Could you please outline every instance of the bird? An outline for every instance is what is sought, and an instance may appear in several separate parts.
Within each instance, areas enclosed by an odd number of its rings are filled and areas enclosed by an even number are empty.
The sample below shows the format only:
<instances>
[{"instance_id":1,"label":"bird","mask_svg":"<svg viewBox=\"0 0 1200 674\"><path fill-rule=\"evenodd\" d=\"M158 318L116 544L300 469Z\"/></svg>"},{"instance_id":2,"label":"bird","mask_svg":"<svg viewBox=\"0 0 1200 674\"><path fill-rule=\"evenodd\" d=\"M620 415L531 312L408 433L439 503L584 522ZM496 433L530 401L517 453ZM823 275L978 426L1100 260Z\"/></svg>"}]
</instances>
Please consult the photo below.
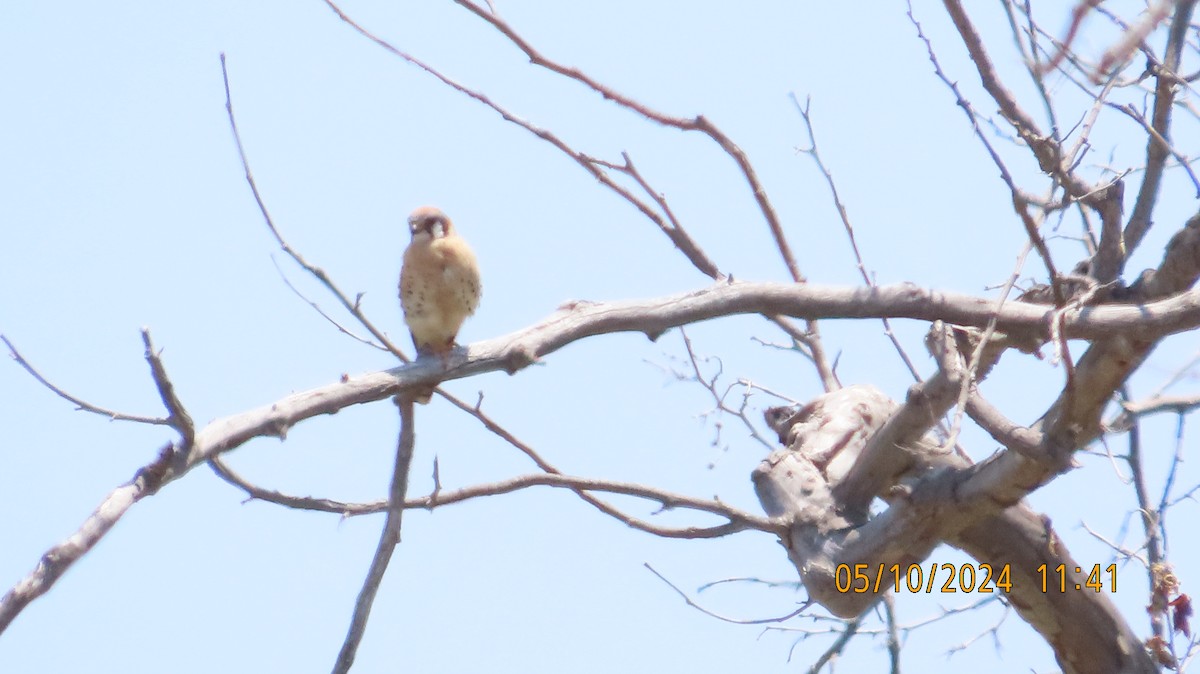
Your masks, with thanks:
<instances>
[{"instance_id":1,"label":"bird","mask_svg":"<svg viewBox=\"0 0 1200 674\"><path fill-rule=\"evenodd\" d=\"M411 240L404 253L399 283L399 295L405 321L410 331L418 356L435 355L441 357L444 367L456 343L455 339L465 319L476 311L480 301L482 288L476 256L447 215L436 207L423 206L414 210L408 218ZM433 386L413 393L415 402L427 404L432 396Z\"/></svg>"}]
</instances>

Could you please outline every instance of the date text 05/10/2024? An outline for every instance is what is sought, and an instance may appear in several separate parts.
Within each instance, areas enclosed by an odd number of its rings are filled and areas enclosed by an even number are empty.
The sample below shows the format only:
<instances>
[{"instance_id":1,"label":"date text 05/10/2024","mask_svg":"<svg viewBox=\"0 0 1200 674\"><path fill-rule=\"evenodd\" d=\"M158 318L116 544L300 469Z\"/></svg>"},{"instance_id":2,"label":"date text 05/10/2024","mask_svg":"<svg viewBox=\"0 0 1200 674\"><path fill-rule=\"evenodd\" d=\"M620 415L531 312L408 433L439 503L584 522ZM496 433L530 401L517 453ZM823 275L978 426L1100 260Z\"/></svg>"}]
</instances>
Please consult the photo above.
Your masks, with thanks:
<instances>
[{"instance_id":1,"label":"date text 05/10/2024","mask_svg":"<svg viewBox=\"0 0 1200 674\"><path fill-rule=\"evenodd\" d=\"M936 591L943 593L992 593L998 588L1007 592L1012 591L1011 569L1009 563L995 568L989 564L955 564L930 562L927 567L917 564L903 565L840 564L836 567L835 578L838 591L845 593L877 593L891 588L898 592L905 588L912 593L932 593ZM1072 575L1064 563L1053 567L1043 564L1036 568L1041 592L1104 591L1116 592L1116 563L1105 567L1094 563L1084 579L1085 568L1076 566Z\"/></svg>"}]
</instances>

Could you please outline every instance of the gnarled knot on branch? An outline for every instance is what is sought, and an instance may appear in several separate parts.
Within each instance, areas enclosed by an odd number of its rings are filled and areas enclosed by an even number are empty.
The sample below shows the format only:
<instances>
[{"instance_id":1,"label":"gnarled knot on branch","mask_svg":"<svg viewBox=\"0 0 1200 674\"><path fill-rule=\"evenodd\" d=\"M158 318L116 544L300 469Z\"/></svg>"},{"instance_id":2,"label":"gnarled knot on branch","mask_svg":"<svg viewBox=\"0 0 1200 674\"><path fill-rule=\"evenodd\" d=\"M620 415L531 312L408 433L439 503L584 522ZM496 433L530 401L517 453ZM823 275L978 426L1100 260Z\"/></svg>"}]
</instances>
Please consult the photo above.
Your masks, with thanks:
<instances>
[{"instance_id":1,"label":"gnarled knot on branch","mask_svg":"<svg viewBox=\"0 0 1200 674\"><path fill-rule=\"evenodd\" d=\"M929 558L942 542L966 553L982 569L1008 574L1005 587L992 586L989 592L1004 591L1008 604L1050 641L1063 672L1155 671L1139 640L1106 594L1098 593L1046 593L1038 590L1037 568L1079 567L1053 529L1048 518L1033 511L1020 499L1002 502L974 494L970 486L984 468L995 468L1003 452L977 464L928 437L896 430L915 403L921 416L940 416L945 407L930 411L912 391L903 408L870 385L854 385L819 397L803 406L771 408L765 417L786 448L774 450L755 470L752 477L758 498L769 515L789 525L781 540L812 601L839 617L853 619L868 610L917 564L929 575L947 566ZM885 500L889 507L871 516L841 495L860 493ZM956 347L962 338L970 345L979 337L942 326L943 342L961 362ZM1014 428L1006 421L989 429L1009 439L1042 435L1033 429ZM915 389L949 387L951 399L958 385L943 371ZM974 400L976 416L994 415L982 400ZM995 358L982 354L985 365ZM880 449L891 456L881 461Z\"/></svg>"},{"instance_id":2,"label":"gnarled knot on branch","mask_svg":"<svg viewBox=\"0 0 1200 674\"><path fill-rule=\"evenodd\" d=\"M837 501L832 489L846 479L868 443L895 411L898 406L878 389L869 385L853 385L821 396L802 406L770 408L764 415L786 448L774 451L754 470L752 478L759 501L769 516L789 519L791 523L790 536L783 542L812 599L836 615L853 618L874 603L879 594L842 592L837 576L839 567L860 562L909 564L923 560L937 543L937 538L927 537L911 542L865 534L874 524ZM939 451L936 443L923 440L918 451Z\"/></svg>"}]
</instances>

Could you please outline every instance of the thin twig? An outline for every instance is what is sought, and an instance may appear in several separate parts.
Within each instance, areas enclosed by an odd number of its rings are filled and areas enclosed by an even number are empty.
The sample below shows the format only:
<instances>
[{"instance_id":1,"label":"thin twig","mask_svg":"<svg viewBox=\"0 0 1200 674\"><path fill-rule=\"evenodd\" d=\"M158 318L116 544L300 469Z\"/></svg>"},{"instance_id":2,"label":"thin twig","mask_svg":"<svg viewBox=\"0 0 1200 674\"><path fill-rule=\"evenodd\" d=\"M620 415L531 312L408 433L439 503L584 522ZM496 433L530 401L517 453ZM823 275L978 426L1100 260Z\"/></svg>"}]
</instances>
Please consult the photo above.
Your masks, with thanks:
<instances>
[{"instance_id":1,"label":"thin twig","mask_svg":"<svg viewBox=\"0 0 1200 674\"><path fill-rule=\"evenodd\" d=\"M518 117L483 94L457 82L426 63L372 33L356 22L331 0L324 0L337 16L360 34L401 59L423 70L451 88L490 108L507 121L521 127L560 150L605 186L619 195L655 224L701 272L714 279L722 279L727 277L680 225L661 197L639 176L626 155L625 167L591 157L572 148L554 134ZM750 185L794 282L804 282L785 237L782 227L762 185L743 151L702 115L692 119L672 118L652 110L605 87L579 71L559 65L542 57L493 12L468 2L459 3L489 22L530 55L533 62L588 85L605 97L636 111L651 120L680 129L702 131L715 141L737 162ZM807 321L803 332L782 317L769 315L769 319L791 336L809 347L812 360L826 390L833 390L841 386L820 342L819 329L815 321ZM604 168L619 170L632 176L663 210L667 218L611 178Z\"/></svg>"},{"instance_id":2,"label":"thin twig","mask_svg":"<svg viewBox=\"0 0 1200 674\"><path fill-rule=\"evenodd\" d=\"M1155 143L1172 158L1174 158L1178 164L1188 175L1196 192L1197 198L1200 198L1200 180L1192 168L1191 164L1194 160L1182 154L1175 147L1165 136L1146 119L1144 115L1131 104L1120 105L1109 102L1109 106L1121 112L1138 123L1146 133L1151 143Z\"/></svg>"},{"instance_id":3,"label":"thin twig","mask_svg":"<svg viewBox=\"0 0 1200 674\"><path fill-rule=\"evenodd\" d=\"M89 403L57 386L48 380L23 357L12 342L5 335L0 335L0 339L7 347L13 360L50 391L75 405L78 411L84 411L103 416L115 421L129 421L145 424L171 426L172 422L167 418L129 414L112 410Z\"/></svg>"},{"instance_id":4,"label":"thin twig","mask_svg":"<svg viewBox=\"0 0 1200 674\"><path fill-rule=\"evenodd\" d=\"M715 279L723 276L719 269L687 235L685 231L676 229L647 203L637 197L629 190L613 180L594 159L574 149L553 133L537 126L517 116L482 93L457 82L426 63L377 36L356 22L331 0L325 0L326 4L344 22L360 34L392 54L430 74L444 84L493 110L505 120L522 128L542 140L549 143L565 154L606 187L616 193L649 219L683 251L690 261L705 274Z\"/></svg>"},{"instance_id":5,"label":"thin twig","mask_svg":"<svg viewBox=\"0 0 1200 674\"><path fill-rule=\"evenodd\" d=\"M751 389L759 390L766 394L792 405L799 404L799 401L789 396L754 382L745 378L738 378L737 383Z\"/></svg>"},{"instance_id":6,"label":"thin twig","mask_svg":"<svg viewBox=\"0 0 1200 674\"><path fill-rule=\"evenodd\" d=\"M926 47L928 57L935 70L935 74L954 95L957 103L967 116L975 136L981 143L1000 172L1001 178L1011 191L1014 210L1021 220L1030 241L1039 252L1047 268L1057 304L1061 304L1064 298L1052 259L1044 241L1038 232L1038 223L1034 222L1025 207L1026 202L1023 191L1019 189L1011 173L978 123L978 116L972 104L961 92L956 82L950 79L942 68L931 41L925 34L922 27L913 14L911 0L907 0L908 10L907 15ZM960 31L967 31L961 36L969 45L980 40L959 6L961 17L966 27L960 27ZM983 78L986 73L993 75L990 62L984 52L980 57L986 60L984 64L977 64ZM999 91L993 96L1012 97L996 80L991 83ZM1025 114L1017 108L1009 112L1020 117ZM1076 190L1082 194L1088 191L1081 188ZM955 4L947 0L947 7ZM1010 123L1017 124L1011 116Z\"/></svg>"},{"instance_id":7,"label":"thin twig","mask_svg":"<svg viewBox=\"0 0 1200 674\"><path fill-rule=\"evenodd\" d=\"M1004 85L994 67L980 36L959 0L942 0L944 5L975 66L984 88L1000 108L1001 113L1032 151L1041 169L1055 178L1072 197L1079 197L1091 190L1089 186L1069 171L1063 160L1062 149L1054 139L1041 131L1036 122L1020 105L1010 90Z\"/></svg>"},{"instance_id":8,"label":"thin twig","mask_svg":"<svg viewBox=\"0 0 1200 674\"><path fill-rule=\"evenodd\" d=\"M344 517L359 515L373 514L387 511L388 501L380 501L357 503L339 501L325 498L289 495L272 489L268 489L253 483L236 472L220 457L214 457L208 461L210 467L218 477L248 494L246 500L259 500L294 509L338 514Z\"/></svg>"},{"instance_id":9,"label":"thin twig","mask_svg":"<svg viewBox=\"0 0 1200 674\"><path fill-rule=\"evenodd\" d=\"M382 344L392 353L403 362L410 362L409 358L397 347L362 312L357 300L352 301L349 296L340 289L323 269L310 263L286 241L273 219L258 188L249 163L237 124L233 106L225 54L221 53L220 57L228 119L247 182L266 225L280 247L287 254L298 264L323 284L338 300L347 311L352 315Z\"/></svg>"},{"instance_id":10,"label":"thin twig","mask_svg":"<svg viewBox=\"0 0 1200 674\"><path fill-rule=\"evenodd\" d=\"M176 394L174 386L166 372L165 366L161 359L161 353L155 349L148 328L142 328L141 333L145 349L145 356L151 368L152 375L164 405L169 413L168 420L171 426L179 432L182 438L184 451L189 450L195 439L195 425L190 415L186 410Z\"/></svg>"},{"instance_id":11,"label":"thin twig","mask_svg":"<svg viewBox=\"0 0 1200 674\"><path fill-rule=\"evenodd\" d=\"M995 644L999 647L999 630L1010 614L1006 609L990 627L982 631L950 648L946 652L946 656L965 650L978 641L986 636L991 636Z\"/></svg>"},{"instance_id":12,"label":"thin twig","mask_svg":"<svg viewBox=\"0 0 1200 674\"><path fill-rule=\"evenodd\" d=\"M1039 97L1042 102L1054 141L1061 143L1061 136L1053 101L1044 76L1047 71L1044 67L1040 57L1036 26L1031 11L1025 11L1027 27L1024 31L1028 44L1022 38L1022 30L1019 25L1013 2L1006 0L1003 4L1014 40L1021 51L1026 70L1037 89Z\"/></svg>"},{"instance_id":13,"label":"thin twig","mask_svg":"<svg viewBox=\"0 0 1200 674\"><path fill-rule=\"evenodd\" d=\"M1149 490L1146 481L1144 461L1142 454L1141 432L1139 420L1134 416L1128 434L1128 451L1125 458L1131 470L1136 502L1136 511L1140 516L1142 526L1148 573L1150 568L1163 561L1161 534L1162 529L1157 510L1150 502ZM1151 634L1162 636L1165 632L1161 614L1149 612ZM1123 387L1123 393L1128 394L1128 387ZM1149 581L1153 586L1153 576Z\"/></svg>"},{"instance_id":14,"label":"thin twig","mask_svg":"<svg viewBox=\"0 0 1200 674\"><path fill-rule=\"evenodd\" d=\"M593 164L629 175L655 203L666 217L666 223L659 218L650 218L659 228L697 269L715 280L726 279L726 274L722 273L701 249L698 244L686 230L676 216L663 194L655 189L634 165L628 152L622 152L623 165L580 154Z\"/></svg>"},{"instance_id":15,"label":"thin twig","mask_svg":"<svg viewBox=\"0 0 1200 674\"><path fill-rule=\"evenodd\" d=\"M521 440L485 413L479 405L471 406L457 398L447 395L443 395L448 402L471 415L489 431L526 455L539 469L550 475L569 479L556 467L540 455L533 447ZM572 488L577 496L603 513L631 527L651 534L674 538L685 537L686 532L656 525L630 515L581 488ZM446 501L446 494L440 494L437 498L438 505ZM713 529L705 533L716 535L719 530ZM566 487L571 488L567 483Z\"/></svg>"},{"instance_id":16,"label":"thin twig","mask_svg":"<svg viewBox=\"0 0 1200 674\"><path fill-rule=\"evenodd\" d=\"M945 444L946 447L956 447L963 415L967 410L969 397L976 383L985 349L996 329L996 321L991 319L985 327L970 355L961 354L967 358L955 406L955 412ZM1003 308L1020 274L1032 245L1028 241L1018 256L1012 272L998 293L994 309L998 313Z\"/></svg>"},{"instance_id":17,"label":"thin twig","mask_svg":"<svg viewBox=\"0 0 1200 674\"><path fill-rule=\"evenodd\" d=\"M1167 505L1170 501L1170 495L1174 488L1180 467L1184 462L1184 430L1188 415L1180 411L1177 415L1175 445L1174 452L1169 465L1166 476L1163 482L1162 491L1156 510L1158 523L1162 535L1164 556L1169 552L1169 544L1167 538L1166 518L1168 513Z\"/></svg>"},{"instance_id":18,"label":"thin twig","mask_svg":"<svg viewBox=\"0 0 1200 674\"><path fill-rule=\"evenodd\" d=\"M809 139L810 147L802 151L811 157L823 176L846 233L861 276L868 287L875 287L876 283L867 269L857 242L855 232L846 208L841 198L832 174L824 163L820 154L810 113L811 100L807 98L803 107L794 92L788 93L802 119ZM885 317L882 321L885 334L889 339L903 362L916 382L922 381L920 374L893 330L890 320Z\"/></svg>"},{"instance_id":19,"label":"thin twig","mask_svg":"<svg viewBox=\"0 0 1200 674\"><path fill-rule=\"evenodd\" d=\"M469 0L454 0L460 5L490 24L507 38L527 56L532 64L545 68L562 76L580 82L606 99L657 123L684 131L699 131L707 135L733 159L743 174L775 240L776 245L793 280L798 283L804 281L774 208L769 199L766 191L744 151L702 114L694 118L674 117L655 110L608 87L576 68L566 66L546 57L537 50L496 13L488 10Z\"/></svg>"},{"instance_id":20,"label":"thin twig","mask_svg":"<svg viewBox=\"0 0 1200 674\"><path fill-rule=\"evenodd\" d=\"M588 492L602 492L635 497L658 503L663 510L690 510L715 515L729 521L725 524L708 527L667 527L648 523L613 509L610 515L636 529L667 538L712 538L737 532L753 530L782 535L787 528L782 524L738 509L716 500L701 499L640 484L594 478L577 477L556 472L546 472L516 476L503 480L450 490L436 488L430 495L406 498L400 509L432 509L475 499L511 493L534 487L542 486L569 490L590 501L608 506ZM351 517L386 512L390 506L388 501L353 503L321 498L293 496L260 487L243 478L218 459L213 459L209 464L218 476L247 493L250 498L300 510L325 512Z\"/></svg>"},{"instance_id":21,"label":"thin twig","mask_svg":"<svg viewBox=\"0 0 1200 674\"><path fill-rule=\"evenodd\" d=\"M851 640L858 632L863 620L862 615L860 617L847 621L841 633L813 663L808 670L808 674L818 674L823 667L843 652L849 644Z\"/></svg>"},{"instance_id":22,"label":"thin twig","mask_svg":"<svg viewBox=\"0 0 1200 674\"><path fill-rule=\"evenodd\" d=\"M390 351L382 345L355 333L335 319L322 309L320 305L305 295L292 283L278 263L273 253L270 258L284 284L300 299L307 304L322 317L331 324L340 332L365 345L386 352ZM356 300L355 307L360 304Z\"/></svg>"},{"instance_id":23,"label":"thin twig","mask_svg":"<svg viewBox=\"0 0 1200 674\"><path fill-rule=\"evenodd\" d=\"M701 370L700 359L696 354L691 340L685 328L679 330L692 371L691 374L680 378L695 381L708 391L716 406L707 416L713 412L724 413L739 419L752 437L770 451L776 446L762 435L746 413L750 393L744 394L741 406L736 410L725 403L730 391L729 387L723 392L717 390L717 383L724 369L720 368L711 378L706 378Z\"/></svg>"},{"instance_id":24,"label":"thin twig","mask_svg":"<svg viewBox=\"0 0 1200 674\"><path fill-rule=\"evenodd\" d=\"M777 617L757 619L746 619L732 618L718 614L700 605L648 563L642 565L679 595L689 606L709 616L725 622L736 624L748 625L778 623L784 622L801 614L813 604L811 600L804 603L797 609L785 615Z\"/></svg>"}]
</instances>

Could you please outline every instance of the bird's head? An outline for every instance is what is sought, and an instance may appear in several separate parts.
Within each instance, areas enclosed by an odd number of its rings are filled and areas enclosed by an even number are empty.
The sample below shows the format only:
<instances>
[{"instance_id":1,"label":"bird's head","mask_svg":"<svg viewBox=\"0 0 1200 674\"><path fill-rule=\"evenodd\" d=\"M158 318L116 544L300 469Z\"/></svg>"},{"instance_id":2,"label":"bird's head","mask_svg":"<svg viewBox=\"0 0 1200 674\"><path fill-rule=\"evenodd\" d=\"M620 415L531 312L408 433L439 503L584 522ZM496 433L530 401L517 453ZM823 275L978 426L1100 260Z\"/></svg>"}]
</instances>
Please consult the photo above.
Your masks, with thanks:
<instances>
[{"instance_id":1,"label":"bird's head","mask_svg":"<svg viewBox=\"0 0 1200 674\"><path fill-rule=\"evenodd\" d=\"M409 215L408 222L411 234L414 240L423 234L432 239L444 238L452 232L453 226L450 219L440 209L430 206L423 206L416 209Z\"/></svg>"}]
</instances>

